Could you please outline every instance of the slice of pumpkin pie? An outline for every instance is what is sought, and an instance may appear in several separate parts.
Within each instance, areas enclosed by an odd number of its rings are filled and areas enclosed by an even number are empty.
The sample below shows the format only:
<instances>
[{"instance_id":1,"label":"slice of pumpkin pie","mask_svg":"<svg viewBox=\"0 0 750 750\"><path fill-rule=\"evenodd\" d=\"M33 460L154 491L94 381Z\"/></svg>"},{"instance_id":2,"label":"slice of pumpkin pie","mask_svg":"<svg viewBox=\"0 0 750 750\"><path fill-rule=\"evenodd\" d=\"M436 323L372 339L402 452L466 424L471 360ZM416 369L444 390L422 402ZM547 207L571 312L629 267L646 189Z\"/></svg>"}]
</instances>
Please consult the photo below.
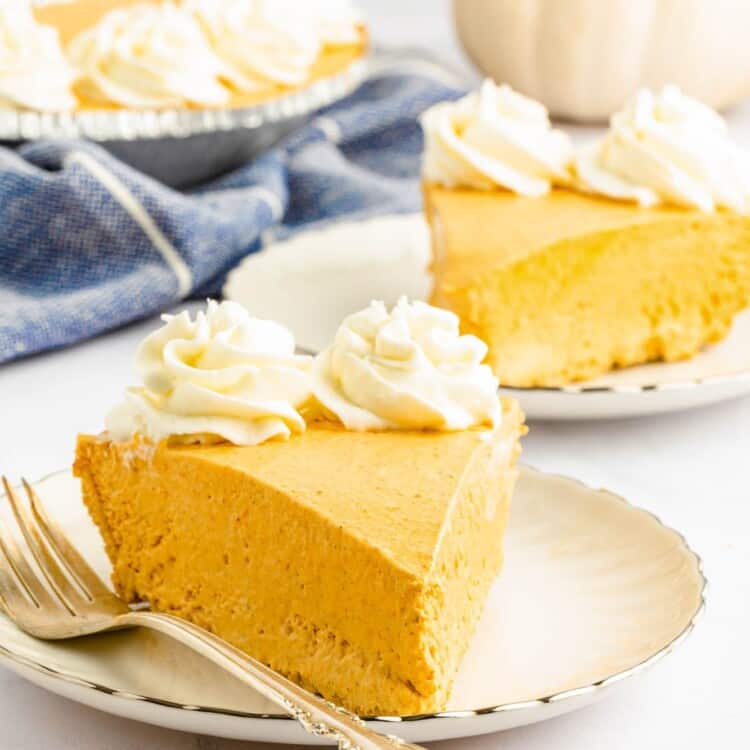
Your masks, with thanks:
<instances>
[{"instance_id":1,"label":"slice of pumpkin pie","mask_svg":"<svg viewBox=\"0 0 750 750\"><path fill-rule=\"evenodd\" d=\"M457 669L502 561L502 539L514 484L523 416L514 400L497 401L495 377L480 362L486 350L474 337L459 336L456 316L423 304L403 302L390 313L379 303L345 321L331 347L313 362L295 356L292 338L276 324L253 320L234 303L213 304L193 322L184 312L144 341L137 357L145 386L132 390L108 419L108 433L79 437L74 471L82 480L84 500L104 538L117 591L129 601L147 600L153 608L186 617L220 636L303 685L361 714L407 715L444 709Z\"/></svg>"},{"instance_id":2,"label":"slice of pumpkin pie","mask_svg":"<svg viewBox=\"0 0 750 750\"><path fill-rule=\"evenodd\" d=\"M728 334L734 315L750 303L750 155L729 142L724 122L714 112L669 87L657 95L644 90L613 120L604 139L575 152L563 133L552 129L543 106L487 81L479 91L456 103L440 103L422 117L426 138L423 191L426 217L432 229L435 282L433 302L459 314L464 331L477 335L489 345L488 362L506 386L555 386L598 375L610 369L651 361L684 359Z\"/></svg>"}]
</instances>

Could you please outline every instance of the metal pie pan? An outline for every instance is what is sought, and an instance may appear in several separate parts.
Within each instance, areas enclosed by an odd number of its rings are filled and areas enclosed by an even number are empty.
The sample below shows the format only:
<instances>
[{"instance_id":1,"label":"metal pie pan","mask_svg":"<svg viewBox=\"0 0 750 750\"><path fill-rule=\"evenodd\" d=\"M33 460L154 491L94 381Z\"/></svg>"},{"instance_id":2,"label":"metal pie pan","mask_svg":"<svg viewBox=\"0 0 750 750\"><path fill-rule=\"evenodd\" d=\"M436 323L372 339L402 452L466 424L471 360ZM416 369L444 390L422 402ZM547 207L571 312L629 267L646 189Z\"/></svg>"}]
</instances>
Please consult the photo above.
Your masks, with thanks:
<instances>
[{"instance_id":1,"label":"metal pie pan","mask_svg":"<svg viewBox=\"0 0 750 750\"><path fill-rule=\"evenodd\" d=\"M308 86L252 106L220 109L108 110L90 110L68 113L47 113L13 110L0 111L0 141L9 146L42 139L84 138L98 143L124 162L144 173L174 187L185 187L205 181L241 165L271 147L301 123L311 113L348 95L363 81L369 65L369 59L365 55L340 72L315 81Z\"/></svg>"}]
</instances>

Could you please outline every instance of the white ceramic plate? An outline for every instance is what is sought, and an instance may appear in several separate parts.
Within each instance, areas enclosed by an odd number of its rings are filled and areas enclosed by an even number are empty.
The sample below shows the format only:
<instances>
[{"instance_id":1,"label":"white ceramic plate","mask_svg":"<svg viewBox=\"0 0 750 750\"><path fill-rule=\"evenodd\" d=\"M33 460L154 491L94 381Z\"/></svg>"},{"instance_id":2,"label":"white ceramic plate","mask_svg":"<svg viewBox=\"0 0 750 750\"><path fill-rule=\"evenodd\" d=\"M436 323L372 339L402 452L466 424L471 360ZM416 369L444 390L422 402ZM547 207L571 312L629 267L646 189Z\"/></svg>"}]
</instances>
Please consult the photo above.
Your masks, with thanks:
<instances>
[{"instance_id":1,"label":"white ceramic plate","mask_svg":"<svg viewBox=\"0 0 750 750\"><path fill-rule=\"evenodd\" d=\"M462 666L446 713L416 717L383 717L372 720L373 728L419 742L482 734L543 720L589 704L669 653L691 631L703 607L705 583L699 559L679 535L650 514L603 490L593 490L572 479L549 475L524 467L514 499L506 542L506 566L490 596L476 635ZM42 642L25 635L0 614L0 660L10 668L48 690L113 714L185 731L263 742L315 743L294 721L279 715L275 706L183 647L151 632L130 630L66 642ZM108 576L109 566L98 535L81 504L78 483L65 471L40 482L37 486L48 508L100 573Z\"/></svg>"},{"instance_id":2,"label":"white ceramic plate","mask_svg":"<svg viewBox=\"0 0 750 750\"><path fill-rule=\"evenodd\" d=\"M428 297L431 289L429 235L420 213L333 224L325 230L313 230L297 235L289 241L277 243L246 259L229 277L224 296L245 304L254 315L276 319L292 329L301 348L318 352L331 340L341 318L379 298L392 305L402 293L419 300ZM730 336L723 343L710 347L688 362L658 363L618 370L596 379L561 388L503 389L519 399L529 419L585 419L636 416L691 408L750 393L750 311L738 316Z\"/></svg>"}]
</instances>

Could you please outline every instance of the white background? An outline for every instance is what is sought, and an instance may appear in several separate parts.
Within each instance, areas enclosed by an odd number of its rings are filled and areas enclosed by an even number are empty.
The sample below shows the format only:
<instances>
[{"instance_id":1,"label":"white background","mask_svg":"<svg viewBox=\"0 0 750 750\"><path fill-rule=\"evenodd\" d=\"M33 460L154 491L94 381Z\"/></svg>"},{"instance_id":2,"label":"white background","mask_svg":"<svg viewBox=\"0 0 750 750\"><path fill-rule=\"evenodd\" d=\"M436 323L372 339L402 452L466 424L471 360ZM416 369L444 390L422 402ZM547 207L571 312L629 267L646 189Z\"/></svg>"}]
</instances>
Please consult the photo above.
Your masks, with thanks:
<instances>
[{"instance_id":1,"label":"white background","mask_svg":"<svg viewBox=\"0 0 750 750\"><path fill-rule=\"evenodd\" d=\"M708 610L693 636L672 656L598 705L549 722L500 734L431 745L446 750L539 750L543 748L629 750L714 748L725 750L749 747L748 699L750 683L750 397L717 406L670 416L598 423L534 424L525 444L524 460L542 469L573 475L595 486L605 486L656 512L666 522L684 532L692 546L703 556L710 585ZM5 366L0 369L0 472L36 478L70 464L75 433L100 431L104 415L132 379L131 364L134 345L155 324L152 320L68 350ZM164 750L258 748L262 746L188 735L114 718L49 695L0 668L0 749L127 750L138 748ZM398 44L422 44L461 64L451 33L446 0L359 0L370 11L376 38ZM750 142L750 106L730 116L737 137Z\"/></svg>"}]
</instances>

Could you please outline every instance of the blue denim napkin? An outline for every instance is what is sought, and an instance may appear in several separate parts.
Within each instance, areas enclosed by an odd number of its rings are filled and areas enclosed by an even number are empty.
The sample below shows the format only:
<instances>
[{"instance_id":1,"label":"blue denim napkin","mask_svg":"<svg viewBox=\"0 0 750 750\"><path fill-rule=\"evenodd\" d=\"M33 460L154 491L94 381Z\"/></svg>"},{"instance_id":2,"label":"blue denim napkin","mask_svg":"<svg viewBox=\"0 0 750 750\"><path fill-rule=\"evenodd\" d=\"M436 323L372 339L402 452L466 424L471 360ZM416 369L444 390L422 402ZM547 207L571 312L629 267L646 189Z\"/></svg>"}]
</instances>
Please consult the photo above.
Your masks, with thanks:
<instances>
[{"instance_id":1,"label":"blue denim napkin","mask_svg":"<svg viewBox=\"0 0 750 750\"><path fill-rule=\"evenodd\" d=\"M177 192L130 168L91 142L61 140L32 142L13 150L0 148L0 362L71 344L159 311L186 297L218 294L225 274L243 257L258 250L271 233L275 238L342 215L358 216L419 210L420 198L418 177L422 140L417 117L428 105L461 93L427 65L406 72L384 73L365 82L353 95L320 112L280 146L231 173L189 192Z\"/></svg>"}]
</instances>

